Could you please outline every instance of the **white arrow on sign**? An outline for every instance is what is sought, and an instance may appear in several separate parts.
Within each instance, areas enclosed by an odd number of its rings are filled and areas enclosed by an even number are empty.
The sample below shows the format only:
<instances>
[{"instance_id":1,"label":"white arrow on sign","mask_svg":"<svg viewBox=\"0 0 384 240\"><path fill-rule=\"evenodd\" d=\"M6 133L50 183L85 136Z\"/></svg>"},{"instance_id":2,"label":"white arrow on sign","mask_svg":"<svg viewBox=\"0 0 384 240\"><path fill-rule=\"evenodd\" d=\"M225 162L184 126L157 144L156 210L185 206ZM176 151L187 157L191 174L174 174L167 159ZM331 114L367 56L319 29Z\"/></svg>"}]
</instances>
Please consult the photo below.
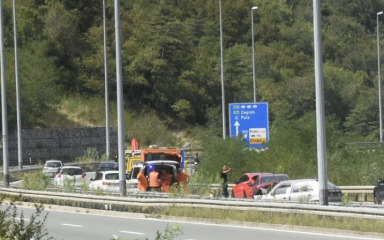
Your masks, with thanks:
<instances>
[{"instance_id":1,"label":"white arrow on sign","mask_svg":"<svg viewBox=\"0 0 384 240\"><path fill-rule=\"evenodd\" d=\"M236 128L236 138L238 136L240 123L237 121L236 121L234 125Z\"/></svg>"}]
</instances>

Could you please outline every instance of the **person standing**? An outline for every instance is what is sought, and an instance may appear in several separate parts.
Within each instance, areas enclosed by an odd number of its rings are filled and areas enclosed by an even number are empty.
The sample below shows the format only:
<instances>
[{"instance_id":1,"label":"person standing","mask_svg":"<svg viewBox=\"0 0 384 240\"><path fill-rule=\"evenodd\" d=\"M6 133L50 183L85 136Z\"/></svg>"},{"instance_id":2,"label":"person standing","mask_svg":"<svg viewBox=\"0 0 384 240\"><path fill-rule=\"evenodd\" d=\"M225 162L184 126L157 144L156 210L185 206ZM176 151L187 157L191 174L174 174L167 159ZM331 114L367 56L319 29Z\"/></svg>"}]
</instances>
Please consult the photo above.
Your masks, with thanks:
<instances>
[{"instance_id":1,"label":"person standing","mask_svg":"<svg viewBox=\"0 0 384 240\"><path fill-rule=\"evenodd\" d=\"M172 183L172 175L165 170L162 170L161 177L160 175L161 183L161 192L166 192L166 193L170 192L170 187Z\"/></svg>"},{"instance_id":2,"label":"person standing","mask_svg":"<svg viewBox=\"0 0 384 240\"><path fill-rule=\"evenodd\" d=\"M144 168L143 166L140 170L140 171L137 176L138 184L138 188L140 192L146 192L149 184L148 185L148 181L144 174Z\"/></svg>"},{"instance_id":3,"label":"person standing","mask_svg":"<svg viewBox=\"0 0 384 240\"><path fill-rule=\"evenodd\" d=\"M182 185L186 186L188 181L188 176L189 178L188 174L184 173L182 168L179 168L178 171L176 178L177 181L177 185Z\"/></svg>"},{"instance_id":4,"label":"person standing","mask_svg":"<svg viewBox=\"0 0 384 240\"><path fill-rule=\"evenodd\" d=\"M228 193L228 174L231 170L231 168L229 168L225 165L223 165L221 172L221 177L223 181L222 186L222 195L224 198L228 198L229 194Z\"/></svg>"},{"instance_id":5,"label":"person standing","mask_svg":"<svg viewBox=\"0 0 384 240\"><path fill-rule=\"evenodd\" d=\"M160 191L160 185L159 172L155 169L151 171L149 175L149 186L152 192L153 191L158 191L156 192Z\"/></svg>"}]
</instances>

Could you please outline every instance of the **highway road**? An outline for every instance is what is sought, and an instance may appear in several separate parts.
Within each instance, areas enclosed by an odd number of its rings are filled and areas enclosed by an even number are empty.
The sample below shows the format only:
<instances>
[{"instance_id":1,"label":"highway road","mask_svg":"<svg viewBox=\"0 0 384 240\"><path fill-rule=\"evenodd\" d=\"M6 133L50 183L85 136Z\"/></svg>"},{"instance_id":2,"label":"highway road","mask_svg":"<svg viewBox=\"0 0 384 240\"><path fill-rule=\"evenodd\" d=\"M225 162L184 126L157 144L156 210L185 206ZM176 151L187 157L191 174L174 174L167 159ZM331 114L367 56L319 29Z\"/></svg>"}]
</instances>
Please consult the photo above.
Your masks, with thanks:
<instances>
[{"instance_id":1,"label":"highway road","mask_svg":"<svg viewBox=\"0 0 384 240\"><path fill-rule=\"evenodd\" d=\"M384 238L375 238L371 236L349 236L338 233L307 232L307 230L293 231L294 230L276 229L269 227L251 227L199 222L190 222L179 220L166 220L155 218L144 218L138 215L126 216L118 216L116 212L109 212L115 215L109 215L107 210L102 213L85 210L51 209L46 209L45 212L48 212L48 218L46 224L49 233L54 239L77 240L91 239L96 240L107 240L111 239L115 236L122 240L145 239L152 240L156 238L156 231L163 233L167 225L171 227L177 226L181 227L183 234L174 239L177 240L222 240L245 239L274 240L350 240L354 239L365 240L375 240ZM35 210L30 207L19 207L20 210L24 211L25 219Z\"/></svg>"}]
</instances>

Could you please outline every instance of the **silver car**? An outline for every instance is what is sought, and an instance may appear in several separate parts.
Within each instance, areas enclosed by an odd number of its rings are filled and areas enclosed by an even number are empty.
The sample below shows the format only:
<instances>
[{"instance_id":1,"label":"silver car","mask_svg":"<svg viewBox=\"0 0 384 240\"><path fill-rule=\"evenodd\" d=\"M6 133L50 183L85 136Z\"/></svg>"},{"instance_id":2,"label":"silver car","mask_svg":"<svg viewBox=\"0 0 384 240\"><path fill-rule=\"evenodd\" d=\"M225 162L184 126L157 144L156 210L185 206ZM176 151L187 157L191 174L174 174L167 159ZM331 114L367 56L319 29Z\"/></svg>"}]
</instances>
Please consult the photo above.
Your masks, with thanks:
<instances>
[{"instance_id":1,"label":"silver car","mask_svg":"<svg viewBox=\"0 0 384 240\"><path fill-rule=\"evenodd\" d=\"M315 179L299 179L297 180L291 180L283 181L277 184L269 193L265 195L255 196L256 199L267 200L283 201L306 202L315 202L319 201L319 182ZM328 202L341 202L342 198L342 193L340 188L334 184L328 181Z\"/></svg>"},{"instance_id":2,"label":"silver car","mask_svg":"<svg viewBox=\"0 0 384 240\"><path fill-rule=\"evenodd\" d=\"M85 183L85 177L86 175L83 171L81 167L75 166L66 166L61 168L60 172L56 175L53 182L54 182L54 186L60 186L60 187L64 186L68 184L74 186L80 186Z\"/></svg>"},{"instance_id":3,"label":"silver car","mask_svg":"<svg viewBox=\"0 0 384 240\"><path fill-rule=\"evenodd\" d=\"M61 167L63 167L63 164L61 160L47 160L44 165L43 168L43 173L47 175L52 178L54 178L56 174L60 171Z\"/></svg>"}]
</instances>

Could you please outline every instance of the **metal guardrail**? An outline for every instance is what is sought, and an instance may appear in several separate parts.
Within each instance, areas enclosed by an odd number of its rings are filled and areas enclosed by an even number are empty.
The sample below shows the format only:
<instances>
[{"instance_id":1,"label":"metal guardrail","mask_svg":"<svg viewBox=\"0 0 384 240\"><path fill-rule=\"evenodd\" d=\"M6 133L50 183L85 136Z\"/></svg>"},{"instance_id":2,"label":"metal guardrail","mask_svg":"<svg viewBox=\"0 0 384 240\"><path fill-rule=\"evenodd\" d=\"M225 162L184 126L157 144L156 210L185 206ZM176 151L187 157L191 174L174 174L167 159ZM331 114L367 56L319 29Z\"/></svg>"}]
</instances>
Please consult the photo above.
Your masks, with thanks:
<instances>
[{"instance_id":1,"label":"metal guardrail","mask_svg":"<svg viewBox=\"0 0 384 240\"><path fill-rule=\"evenodd\" d=\"M11 173L26 172L30 172L35 171L42 170L43 166L44 165L26 165L21 169L17 168L19 167L9 169L10 174ZM71 166L92 167L97 167L97 165L101 162L81 162L77 163L67 163L63 166Z\"/></svg>"},{"instance_id":2,"label":"metal guardrail","mask_svg":"<svg viewBox=\"0 0 384 240\"><path fill-rule=\"evenodd\" d=\"M56 201L60 203L67 201L73 201L81 203L83 207L87 207L91 208L96 203L103 206L107 209L118 209L117 205L156 207L164 207L171 206L209 208L223 209L240 210L270 211L274 212L297 213L320 215L350 217L376 219L384 220L384 206L375 205L362 207L352 206L348 207L335 205L323 206L316 204L283 203L269 202L265 202L252 200L234 201L230 199L203 199L181 198L174 198L166 197L162 193L162 197L154 195L155 198L140 194L136 197L100 196L84 194L37 191L25 190L6 188L0 188L0 194L13 196L17 195L21 195L30 199L49 199L52 203Z\"/></svg>"},{"instance_id":3,"label":"metal guardrail","mask_svg":"<svg viewBox=\"0 0 384 240\"><path fill-rule=\"evenodd\" d=\"M373 190L375 186L339 186L342 192L343 197L344 196L348 195L347 194L351 196L355 202L373 202ZM235 184L229 184L228 187L228 191L231 192L232 188ZM220 188L220 184L212 184L211 186L213 187Z\"/></svg>"},{"instance_id":4,"label":"metal guardrail","mask_svg":"<svg viewBox=\"0 0 384 240\"><path fill-rule=\"evenodd\" d=\"M347 195L347 194L351 196L355 202L373 202L373 190L375 186L339 186L342 191L343 196ZM19 172L34 171L42 169L43 166L35 166L31 167L26 167L22 169L13 169L9 171L11 172ZM86 166L96 167L99 162L86 162L84 163L72 163L69 165L74 165L81 166L85 167ZM221 186L220 184L211 184L211 189L215 189L220 190ZM228 191L231 192L232 188L235 184L229 184L228 187ZM1 186L1 182L0 180L0 184Z\"/></svg>"}]
</instances>

